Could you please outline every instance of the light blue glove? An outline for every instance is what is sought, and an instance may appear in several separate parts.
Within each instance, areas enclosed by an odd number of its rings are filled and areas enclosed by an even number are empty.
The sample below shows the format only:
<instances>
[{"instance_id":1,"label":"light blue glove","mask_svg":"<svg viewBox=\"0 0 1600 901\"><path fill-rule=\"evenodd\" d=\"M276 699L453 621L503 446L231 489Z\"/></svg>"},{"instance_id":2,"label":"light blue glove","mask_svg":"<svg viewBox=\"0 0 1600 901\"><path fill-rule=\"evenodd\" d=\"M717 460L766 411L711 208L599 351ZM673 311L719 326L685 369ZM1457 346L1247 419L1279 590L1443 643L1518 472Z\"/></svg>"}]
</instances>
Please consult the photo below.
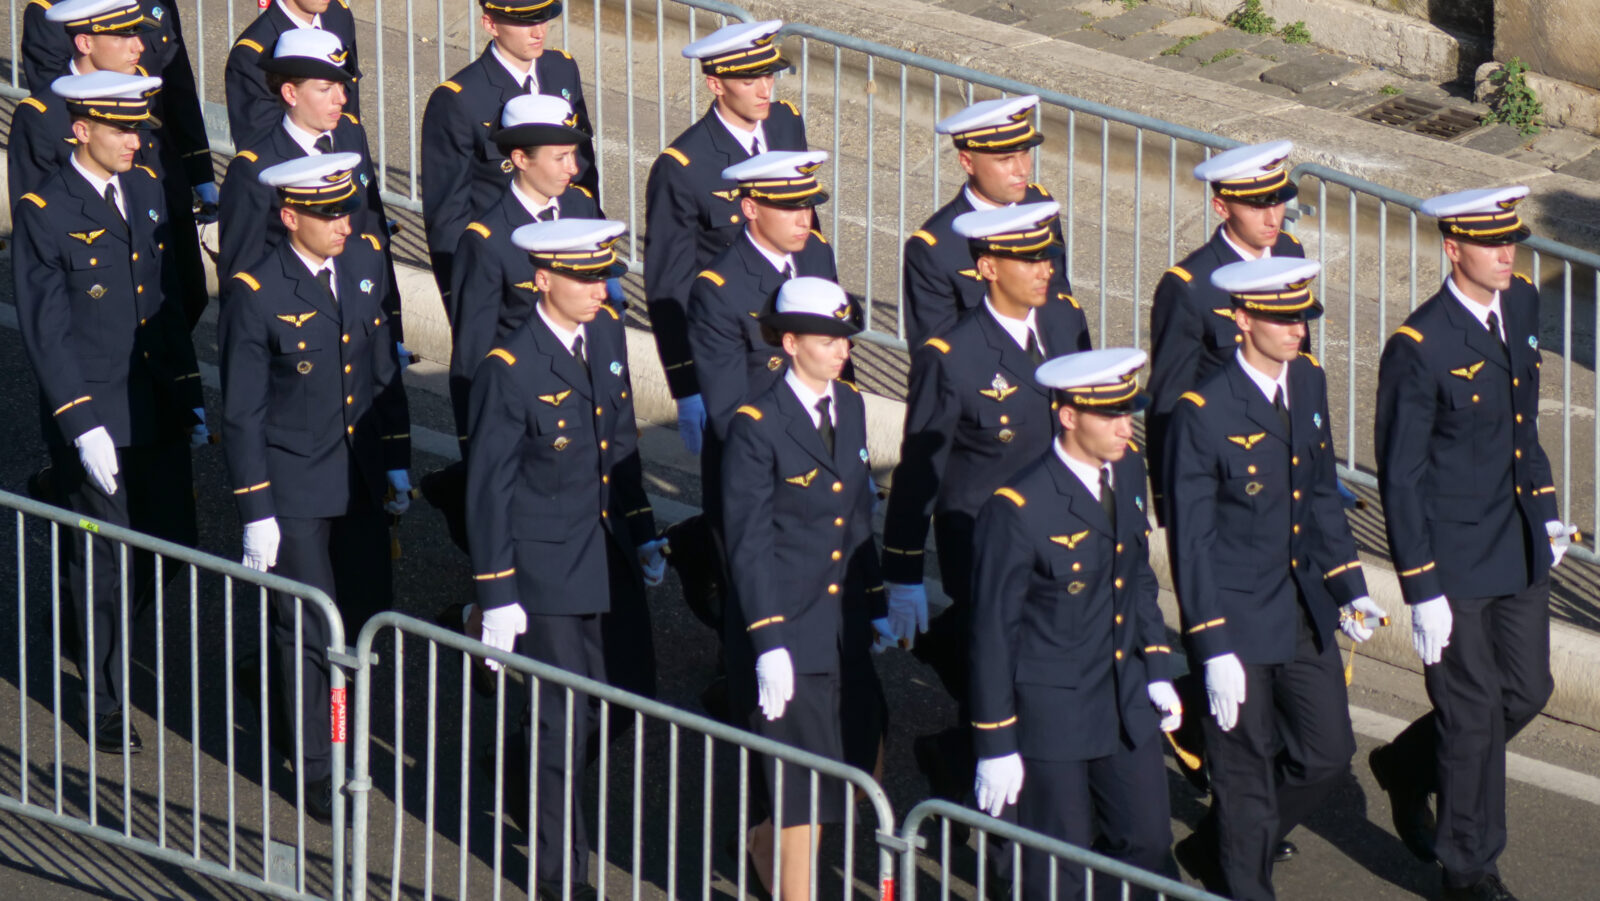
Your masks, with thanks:
<instances>
[{"instance_id":1,"label":"light blue glove","mask_svg":"<svg viewBox=\"0 0 1600 901\"><path fill-rule=\"evenodd\" d=\"M403 369L412 364L413 360L413 355L403 343L396 341L396 349L399 366Z\"/></svg>"},{"instance_id":2,"label":"light blue glove","mask_svg":"<svg viewBox=\"0 0 1600 901\"><path fill-rule=\"evenodd\" d=\"M686 450L693 455L699 455L702 449L704 432L707 418L704 403L700 395L696 394L682 398L677 401L678 419L678 429Z\"/></svg>"},{"instance_id":3,"label":"light blue glove","mask_svg":"<svg viewBox=\"0 0 1600 901\"><path fill-rule=\"evenodd\" d=\"M385 501L384 508L386 512L395 515L401 515L407 512L409 508L411 487L407 470L389 470L386 475L391 489L391 497Z\"/></svg>"},{"instance_id":4,"label":"light blue glove","mask_svg":"<svg viewBox=\"0 0 1600 901\"><path fill-rule=\"evenodd\" d=\"M606 280L607 300L611 302L625 301L625 296L620 278L610 278Z\"/></svg>"},{"instance_id":5,"label":"light blue glove","mask_svg":"<svg viewBox=\"0 0 1600 901\"><path fill-rule=\"evenodd\" d=\"M200 202L201 210L196 213L195 218L197 224L207 224L216 222L219 199L219 191L215 183L208 181L194 187L194 191Z\"/></svg>"},{"instance_id":6,"label":"light blue glove","mask_svg":"<svg viewBox=\"0 0 1600 901\"><path fill-rule=\"evenodd\" d=\"M193 408L194 413L200 422L191 428L190 437L191 448L202 448L210 441L210 434L206 424L205 408Z\"/></svg>"}]
</instances>

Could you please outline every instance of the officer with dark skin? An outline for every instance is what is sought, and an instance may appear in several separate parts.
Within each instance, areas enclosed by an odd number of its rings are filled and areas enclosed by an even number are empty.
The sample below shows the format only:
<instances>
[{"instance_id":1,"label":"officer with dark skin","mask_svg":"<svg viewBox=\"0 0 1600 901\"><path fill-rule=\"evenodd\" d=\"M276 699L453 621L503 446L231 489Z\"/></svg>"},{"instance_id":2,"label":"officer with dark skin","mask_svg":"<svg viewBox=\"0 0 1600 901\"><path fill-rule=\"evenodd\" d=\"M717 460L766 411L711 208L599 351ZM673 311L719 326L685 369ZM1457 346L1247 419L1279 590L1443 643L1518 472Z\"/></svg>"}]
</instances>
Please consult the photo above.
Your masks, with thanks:
<instances>
[{"instance_id":1,"label":"officer with dark skin","mask_svg":"<svg viewBox=\"0 0 1600 901\"><path fill-rule=\"evenodd\" d=\"M550 24L562 11L562 0L480 0L481 26L491 41L480 56L433 90L424 111L421 135L421 174L423 207L431 265L448 314L452 312L453 256L466 226L503 198L506 186L512 181L515 167L490 136L503 108L515 95L546 94L565 99L577 115L576 128L588 135L593 133L577 65L566 51L546 46ZM598 175L591 142L581 142L579 174L573 180L598 198Z\"/></svg>"},{"instance_id":2,"label":"officer with dark skin","mask_svg":"<svg viewBox=\"0 0 1600 901\"><path fill-rule=\"evenodd\" d=\"M186 439L202 414L199 374L172 272L160 245L171 240L164 196L153 172L134 163L145 130L155 126L148 99L154 79L99 72L57 79L52 88L67 106L75 149L68 162L15 201L12 258L18 325L23 347L40 387L40 418L62 505L89 518L191 544L195 542L193 490ZM84 682L79 724L98 751L136 753L143 743L123 711L122 646L127 626L121 611L122 584L137 594L154 576L149 555L133 554L133 574L120 573L120 554L108 540L92 539L87 560L84 540L64 541L76 634L70 637Z\"/></svg>"},{"instance_id":3,"label":"officer with dark skin","mask_svg":"<svg viewBox=\"0 0 1600 901\"><path fill-rule=\"evenodd\" d=\"M770 150L807 151L804 123L791 102L774 100L775 75L791 67L774 39L783 22L771 21L731 24L682 48L683 57L699 60L714 102L703 117L677 137L654 162L646 185L645 288L653 333L670 391L678 406L678 427L687 450L699 454L707 416L688 332L687 318L693 281L723 250L735 244L745 230L738 184L723 174L731 166Z\"/></svg>"},{"instance_id":4,"label":"officer with dark skin","mask_svg":"<svg viewBox=\"0 0 1600 901\"><path fill-rule=\"evenodd\" d=\"M255 147L280 119L279 95L269 84L260 60L271 55L282 34L295 29L324 29L337 37L345 55L339 64L347 73L345 110L359 121L360 107L356 82L360 79L354 18L346 0L271 0L270 4L243 29L227 57L224 79L230 136L236 148Z\"/></svg>"},{"instance_id":5,"label":"officer with dark skin","mask_svg":"<svg viewBox=\"0 0 1600 901\"><path fill-rule=\"evenodd\" d=\"M914 232L903 247L905 329L909 345L917 347L949 330L963 313L980 305L987 287L977 270L974 257L964 252L964 240L951 229L955 218L969 212L1017 204L1049 201L1050 195L1043 187L1027 182L1033 170L1033 149L1045 140L1034 124L1039 100L1035 95L979 102L939 122L934 129L940 134L949 134L957 152L957 161L969 178L961 191ZM1070 302L1071 288L1063 265L1052 273L1049 298ZM1050 225L1058 243L1062 243L1059 217Z\"/></svg>"},{"instance_id":6,"label":"officer with dark skin","mask_svg":"<svg viewBox=\"0 0 1600 901\"><path fill-rule=\"evenodd\" d=\"M968 652L973 527L980 507L1013 474L1039 457L1051 442L1056 418L1050 392L1034 380L1034 371L1048 356L1089 349L1090 337L1085 317L1075 301L1052 298L1062 248L1054 232L1060 205L1047 201L963 213L951 223L951 234L967 245L985 291L977 306L941 337L930 338L913 353L901 460L894 475L885 524L884 571L891 620L899 622L895 632L921 661L932 666L948 694L958 702L958 726L915 740L913 750L935 796L960 801L970 788L974 763L967 702L969 681ZM929 623L923 552L931 522L939 556L940 576L952 604Z\"/></svg>"},{"instance_id":7,"label":"officer with dark skin","mask_svg":"<svg viewBox=\"0 0 1600 901\"><path fill-rule=\"evenodd\" d=\"M1497 861L1507 841L1505 745L1536 717L1554 689L1549 660L1550 578L1577 532L1560 518L1550 463L1538 440L1540 296L1529 280L1513 272L1517 244L1530 235L1515 209L1529 189L1515 186L1459 192L1429 199L1420 212L1437 218L1451 272L1443 287L1411 313L1385 346L1379 369L1376 450L1389 547L1412 620L1413 637L1433 710L1369 756L1370 768L1390 797L1396 831L1417 857L1441 865L1442 898L1453 901L1505 901L1515 898L1499 878ZM1426 802L1431 792L1437 792L1437 826Z\"/></svg>"},{"instance_id":8,"label":"officer with dark skin","mask_svg":"<svg viewBox=\"0 0 1600 901\"><path fill-rule=\"evenodd\" d=\"M243 524L243 563L323 589L339 608L346 636L356 634L367 618L392 606L391 562L386 515L404 514L409 504L409 415L399 361L382 302L389 270L379 235L352 233L351 215L362 203L355 172L363 160L355 153L302 156L260 172L261 181L276 190L286 239L272 252L235 275L218 324L224 399L223 440L232 492ZM327 648L330 640L322 617L295 597L274 592L270 611L279 682L274 702L286 708L303 751L302 781L308 816L329 823L333 807Z\"/></svg>"},{"instance_id":9,"label":"officer with dark skin","mask_svg":"<svg viewBox=\"0 0 1600 901\"><path fill-rule=\"evenodd\" d=\"M1160 732L1176 729L1184 713L1170 679L1171 655L1149 558L1143 458L1134 444L1132 416L1148 402L1133 377L1147 356L1136 348L1115 348L1061 356L1039 366L1035 381L1053 391L1061 433L1043 452L993 492L977 516L970 636L972 735L978 759L974 788L979 808L995 817L1015 803L1019 825L1155 872L1170 873L1170 810ZM1082 898L1083 871L1070 865L1055 867L1048 853L1022 850L1024 898L1052 899L1052 868L1066 897ZM1106 897L1116 880L1103 880L1097 896Z\"/></svg>"},{"instance_id":10,"label":"officer with dark skin","mask_svg":"<svg viewBox=\"0 0 1600 901\"><path fill-rule=\"evenodd\" d=\"M1340 629L1354 642L1366 641L1385 614L1369 597L1338 491L1325 377L1317 361L1300 350L1308 325L1323 312L1310 287L1321 265L1304 259L1272 258L1230 264L1212 273L1212 284L1229 296L1242 340L1231 361L1181 398L1169 432L1167 486L1172 514L1168 529L1184 639L1194 670L1203 671L1210 715L1203 720L1213 802L1206 818L1176 849L1179 862L1214 890L1241 901L1268 901L1275 896L1271 882L1274 851L1287 833L1319 806L1340 779L1347 778L1355 745L1336 633Z\"/></svg>"}]
</instances>

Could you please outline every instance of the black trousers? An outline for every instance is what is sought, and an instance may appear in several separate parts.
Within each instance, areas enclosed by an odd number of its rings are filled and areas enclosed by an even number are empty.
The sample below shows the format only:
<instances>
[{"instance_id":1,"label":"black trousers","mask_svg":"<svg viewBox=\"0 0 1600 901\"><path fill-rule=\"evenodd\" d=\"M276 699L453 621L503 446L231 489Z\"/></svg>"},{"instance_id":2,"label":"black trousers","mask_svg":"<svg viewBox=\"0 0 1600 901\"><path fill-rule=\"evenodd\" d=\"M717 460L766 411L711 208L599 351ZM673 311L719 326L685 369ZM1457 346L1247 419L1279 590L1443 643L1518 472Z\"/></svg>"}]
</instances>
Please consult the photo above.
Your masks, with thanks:
<instances>
[{"instance_id":1,"label":"black trousers","mask_svg":"<svg viewBox=\"0 0 1600 901\"><path fill-rule=\"evenodd\" d=\"M1425 682L1434 711L1416 720L1394 740L1395 759L1405 782L1438 792L1437 831L1434 848L1449 885L1468 886L1497 871L1496 861L1506 845L1505 784L1505 745L1538 715L1554 690L1549 661L1549 578L1545 578L1514 595L1472 599L1448 599L1454 617L1451 638L1439 663L1425 668Z\"/></svg>"},{"instance_id":2,"label":"black trousers","mask_svg":"<svg viewBox=\"0 0 1600 901\"><path fill-rule=\"evenodd\" d=\"M176 441L155 445L118 448L117 492L109 496L103 493L81 465L75 447L52 447L51 455L59 498L68 509L95 520L121 526L189 546L196 544L197 530L190 453L186 442ZM124 696L122 681L122 640L125 624L122 613L121 548L107 540L76 531L62 530L71 607L63 613L75 641L76 661L85 683L79 696L86 707L90 693L94 694L97 718L115 710ZM151 597L154 584L154 555L130 550L126 555L130 565L128 584L130 617ZM170 565L163 572L169 582L184 568Z\"/></svg>"},{"instance_id":3,"label":"black trousers","mask_svg":"<svg viewBox=\"0 0 1600 901\"><path fill-rule=\"evenodd\" d=\"M973 519L963 514L943 514L934 516L933 527L943 587L952 604L930 620L928 632L918 636L912 652L917 659L932 668L946 692L957 704L957 723L933 735L933 741L951 779L963 786L960 796L948 799L961 802L973 783L976 764L970 727L969 690L970 584L972 564Z\"/></svg>"},{"instance_id":4,"label":"black trousers","mask_svg":"<svg viewBox=\"0 0 1600 901\"><path fill-rule=\"evenodd\" d=\"M1017 824L1082 848L1094 847L1099 852L1123 862L1169 877L1175 873L1171 858L1170 804L1160 735L1152 735L1134 748L1123 746L1110 756L1085 761L1061 761L1024 758L1024 780L1016 811ZM1025 848L1022 855L1023 897L1029 901L1084 898L1084 868L1063 862L1054 865L1057 894L1051 895L1052 858L1046 853ZM1120 898L1120 882L1097 877L1094 888L1096 898Z\"/></svg>"},{"instance_id":5,"label":"black trousers","mask_svg":"<svg viewBox=\"0 0 1600 901\"><path fill-rule=\"evenodd\" d=\"M355 490L349 513L331 518L278 517L281 540L275 574L311 585L326 592L339 609L347 643L351 643L368 618L391 607L392 577L389 543L383 510L364 491ZM270 621L279 687L275 702L288 708L291 723L303 733L304 777L308 783L330 775L332 754L330 687L327 651L332 639L323 616L314 606L282 593L271 594ZM296 650L296 606L301 606L299 619L300 651ZM303 662L298 695L296 683L296 658Z\"/></svg>"},{"instance_id":6,"label":"black trousers","mask_svg":"<svg viewBox=\"0 0 1600 901\"><path fill-rule=\"evenodd\" d=\"M1205 739L1213 797L1207 828L1213 831L1229 897L1241 901L1267 901L1275 897L1271 883L1273 847L1314 809L1348 771L1355 749L1342 664L1332 636L1320 650L1307 620L1301 618L1295 659L1285 664L1245 665L1246 693L1235 728L1224 733L1211 715L1205 716Z\"/></svg>"}]
</instances>

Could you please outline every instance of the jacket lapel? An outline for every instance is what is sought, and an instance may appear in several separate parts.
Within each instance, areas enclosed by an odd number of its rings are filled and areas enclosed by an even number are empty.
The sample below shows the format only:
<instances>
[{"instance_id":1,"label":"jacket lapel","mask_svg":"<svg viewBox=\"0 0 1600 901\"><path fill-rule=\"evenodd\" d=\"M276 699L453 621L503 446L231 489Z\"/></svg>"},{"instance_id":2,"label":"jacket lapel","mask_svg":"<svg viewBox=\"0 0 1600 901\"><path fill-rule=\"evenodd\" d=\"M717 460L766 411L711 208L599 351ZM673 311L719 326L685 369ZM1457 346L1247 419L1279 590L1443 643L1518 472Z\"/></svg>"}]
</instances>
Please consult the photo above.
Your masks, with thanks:
<instances>
[{"instance_id":1,"label":"jacket lapel","mask_svg":"<svg viewBox=\"0 0 1600 901\"><path fill-rule=\"evenodd\" d=\"M1224 368L1227 372L1230 385L1236 398L1241 402L1248 417L1259 427L1288 444L1291 438L1273 406L1268 402L1261 391L1235 360L1225 364ZM1295 402L1290 398L1290 405Z\"/></svg>"},{"instance_id":2,"label":"jacket lapel","mask_svg":"<svg viewBox=\"0 0 1600 901\"><path fill-rule=\"evenodd\" d=\"M130 240L128 228L102 196L97 194L87 180L68 162L63 166L69 191L80 201L85 215L107 230L107 237L126 243ZM126 188L131 178L119 177L118 183L130 221L136 213L136 199L127 195Z\"/></svg>"},{"instance_id":3,"label":"jacket lapel","mask_svg":"<svg viewBox=\"0 0 1600 901\"><path fill-rule=\"evenodd\" d=\"M852 471L852 462L863 467L867 461L861 459L860 452L866 446L864 406L859 394L845 386L835 383L834 395L835 399L834 410L835 427L834 470L842 475Z\"/></svg>"},{"instance_id":4,"label":"jacket lapel","mask_svg":"<svg viewBox=\"0 0 1600 901\"><path fill-rule=\"evenodd\" d=\"M990 346L997 354L1000 366L1010 374L1009 385L1001 387L998 379L988 386L988 390L1009 395L1011 389L1025 387L1043 395L1043 391L1034 378L1035 367L1025 351L987 309L981 307L973 314L979 317L982 330Z\"/></svg>"},{"instance_id":5,"label":"jacket lapel","mask_svg":"<svg viewBox=\"0 0 1600 901\"><path fill-rule=\"evenodd\" d=\"M1103 508L1080 479L1061 460L1053 447L1049 450L1050 457L1047 466L1053 478L1058 494L1066 501L1073 516L1115 540L1115 534Z\"/></svg>"},{"instance_id":6,"label":"jacket lapel","mask_svg":"<svg viewBox=\"0 0 1600 901\"><path fill-rule=\"evenodd\" d=\"M811 419L808 411L802 407L799 399L785 382L780 381L774 388L779 410L787 419L787 431L797 445L837 475L839 470L834 460L823 445L820 434ZM836 429L835 447L839 447L840 437ZM835 421L841 420L836 411ZM836 389L835 398L842 389Z\"/></svg>"},{"instance_id":7,"label":"jacket lapel","mask_svg":"<svg viewBox=\"0 0 1600 901\"><path fill-rule=\"evenodd\" d=\"M1504 369L1509 369L1508 345L1503 347L1495 336L1491 335L1485 325L1463 307L1462 303L1446 284L1441 293L1447 319L1462 332L1466 345L1487 360ZM1512 326L1502 321L1502 326L1507 335L1514 334ZM1510 318L1505 309L1507 304L1502 293L1502 318Z\"/></svg>"},{"instance_id":8,"label":"jacket lapel","mask_svg":"<svg viewBox=\"0 0 1600 901\"><path fill-rule=\"evenodd\" d=\"M552 371L574 389L576 393L587 400L593 399L593 390L588 371L548 327L535 309L529 314L530 326L539 350L550 359ZM589 342L589 330L585 329L585 345Z\"/></svg>"},{"instance_id":9,"label":"jacket lapel","mask_svg":"<svg viewBox=\"0 0 1600 901\"><path fill-rule=\"evenodd\" d=\"M295 282L295 295L320 313L343 325L343 319L339 305L328 297L320 282L310 271L294 250L290 241L285 239L280 248L280 260L284 274ZM339 278L339 291L345 292L348 286ZM335 266L336 278L341 268L336 261Z\"/></svg>"}]
</instances>

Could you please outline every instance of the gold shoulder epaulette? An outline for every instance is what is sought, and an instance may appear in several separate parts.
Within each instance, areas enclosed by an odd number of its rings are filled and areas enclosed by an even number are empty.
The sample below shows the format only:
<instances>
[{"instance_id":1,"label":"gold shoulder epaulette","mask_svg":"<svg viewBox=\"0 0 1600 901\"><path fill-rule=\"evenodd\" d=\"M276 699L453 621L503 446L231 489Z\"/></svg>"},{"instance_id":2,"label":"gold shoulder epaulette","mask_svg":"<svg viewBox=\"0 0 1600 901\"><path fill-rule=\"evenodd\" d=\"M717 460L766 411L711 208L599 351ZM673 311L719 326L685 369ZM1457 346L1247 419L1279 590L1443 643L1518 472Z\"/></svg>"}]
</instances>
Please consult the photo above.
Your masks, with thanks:
<instances>
[{"instance_id":1,"label":"gold shoulder epaulette","mask_svg":"<svg viewBox=\"0 0 1600 901\"><path fill-rule=\"evenodd\" d=\"M1184 268L1180 266L1173 266L1166 271L1169 273L1174 274L1186 282L1193 282L1193 275Z\"/></svg>"},{"instance_id":2,"label":"gold shoulder epaulette","mask_svg":"<svg viewBox=\"0 0 1600 901\"><path fill-rule=\"evenodd\" d=\"M154 179L158 179L158 175L151 167L140 164L135 164L135 168L142 170L149 175L150 178Z\"/></svg>"},{"instance_id":3,"label":"gold shoulder epaulette","mask_svg":"<svg viewBox=\"0 0 1600 901\"><path fill-rule=\"evenodd\" d=\"M1180 400L1188 400L1198 407L1204 407L1206 402L1203 396L1195 392L1185 392L1180 396Z\"/></svg>"},{"instance_id":4,"label":"gold shoulder epaulette","mask_svg":"<svg viewBox=\"0 0 1600 901\"><path fill-rule=\"evenodd\" d=\"M354 125L359 125L360 123L357 117L353 114L346 112L342 114L343 118L347 119Z\"/></svg>"},{"instance_id":5,"label":"gold shoulder epaulette","mask_svg":"<svg viewBox=\"0 0 1600 901\"><path fill-rule=\"evenodd\" d=\"M1423 342L1423 335L1412 327L1403 325L1396 330L1395 335L1404 335L1412 339L1419 344Z\"/></svg>"},{"instance_id":6,"label":"gold shoulder epaulette","mask_svg":"<svg viewBox=\"0 0 1600 901\"><path fill-rule=\"evenodd\" d=\"M921 239L930 246L936 246L937 242L937 238L929 232L923 229L919 229L913 232L912 237Z\"/></svg>"},{"instance_id":7,"label":"gold shoulder epaulette","mask_svg":"<svg viewBox=\"0 0 1600 901\"><path fill-rule=\"evenodd\" d=\"M1308 352L1302 351L1301 355L1309 360L1311 364L1321 369L1320 361L1312 354Z\"/></svg>"},{"instance_id":8,"label":"gold shoulder epaulette","mask_svg":"<svg viewBox=\"0 0 1600 901\"><path fill-rule=\"evenodd\" d=\"M1070 303L1076 309L1081 309L1081 306L1074 296L1066 292L1058 292L1058 299L1064 300Z\"/></svg>"},{"instance_id":9,"label":"gold shoulder epaulette","mask_svg":"<svg viewBox=\"0 0 1600 901\"><path fill-rule=\"evenodd\" d=\"M948 354L951 348L949 344L944 340L940 338L935 337L925 340L925 346L932 347L937 350L942 354Z\"/></svg>"},{"instance_id":10,"label":"gold shoulder epaulette","mask_svg":"<svg viewBox=\"0 0 1600 901\"><path fill-rule=\"evenodd\" d=\"M818 239L822 243L826 245L828 242L825 236L817 229L811 229L810 233Z\"/></svg>"},{"instance_id":11,"label":"gold shoulder epaulette","mask_svg":"<svg viewBox=\"0 0 1600 901\"><path fill-rule=\"evenodd\" d=\"M569 60L573 58L570 53L561 49L555 49L554 52L559 53L563 57Z\"/></svg>"},{"instance_id":12,"label":"gold shoulder epaulette","mask_svg":"<svg viewBox=\"0 0 1600 901\"><path fill-rule=\"evenodd\" d=\"M724 278L714 271L709 269L701 271L698 277L712 282L719 287L723 287L726 283Z\"/></svg>"},{"instance_id":13,"label":"gold shoulder epaulette","mask_svg":"<svg viewBox=\"0 0 1600 901\"><path fill-rule=\"evenodd\" d=\"M1300 245L1301 243L1296 236L1288 232L1280 232L1281 235L1297 245Z\"/></svg>"},{"instance_id":14,"label":"gold shoulder epaulette","mask_svg":"<svg viewBox=\"0 0 1600 901\"><path fill-rule=\"evenodd\" d=\"M466 226L466 230L472 232L479 234L482 238L487 239L491 236L491 230L486 226L478 222L471 222Z\"/></svg>"},{"instance_id":15,"label":"gold shoulder epaulette","mask_svg":"<svg viewBox=\"0 0 1600 901\"><path fill-rule=\"evenodd\" d=\"M508 351L501 348L494 348L486 355L485 359L492 358L498 358L502 360L509 366L515 365L516 361L515 356Z\"/></svg>"},{"instance_id":16,"label":"gold shoulder epaulette","mask_svg":"<svg viewBox=\"0 0 1600 901\"><path fill-rule=\"evenodd\" d=\"M445 88L455 93L460 93L462 89L460 85L452 80L446 80L440 84L440 88Z\"/></svg>"},{"instance_id":17,"label":"gold shoulder epaulette","mask_svg":"<svg viewBox=\"0 0 1600 901\"><path fill-rule=\"evenodd\" d=\"M835 380L859 395L860 389L855 383L848 380L840 379Z\"/></svg>"},{"instance_id":18,"label":"gold shoulder epaulette","mask_svg":"<svg viewBox=\"0 0 1600 901\"><path fill-rule=\"evenodd\" d=\"M23 100L22 104L33 108L38 112L42 113L46 112L47 108L46 104L34 97L28 97Z\"/></svg>"},{"instance_id":19,"label":"gold shoulder epaulette","mask_svg":"<svg viewBox=\"0 0 1600 901\"><path fill-rule=\"evenodd\" d=\"M31 202L41 209L46 207L47 203L44 199L35 193L30 192L22 195L22 198Z\"/></svg>"},{"instance_id":20,"label":"gold shoulder epaulette","mask_svg":"<svg viewBox=\"0 0 1600 901\"><path fill-rule=\"evenodd\" d=\"M1044 197L1048 198L1052 196L1049 191L1040 184L1030 183L1029 187L1039 191Z\"/></svg>"},{"instance_id":21,"label":"gold shoulder epaulette","mask_svg":"<svg viewBox=\"0 0 1600 901\"><path fill-rule=\"evenodd\" d=\"M672 147L667 147L662 151L663 155L669 156L674 159L681 165L687 167L690 163L689 157L685 154L677 149Z\"/></svg>"},{"instance_id":22,"label":"gold shoulder epaulette","mask_svg":"<svg viewBox=\"0 0 1600 901\"><path fill-rule=\"evenodd\" d=\"M48 0L31 0L30 5L36 5L45 10L49 10L53 4Z\"/></svg>"},{"instance_id":23,"label":"gold shoulder epaulette","mask_svg":"<svg viewBox=\"0 0 1600 901\"><path fill-rule=\"evenodd\" d=\"M236 43L235 47L243 47L251 49L259 54L265 51L263 46L259 43L251 39L245 38L240 38Z\"/></svg>"},{"instance_id":24,"label":"gold shoulder epaulette","mask_svg":"<svg viewBox=\"0 0 1600 901\"><path fill-rule=\"evenodd\" d=\"M364 233L360 236L370 243L374 250L381 250L382 246L379 238L375 235L368 233Z\"/></svg>"},{"instance_id":25,"label":"gold shoulder epaulette","mask_svg":"<svg viewBox=\"0 0 1600 901\"><path fill-rule=\"evenodd\" d=\"M593 198L593 194L588 189L581 185L574 184L570 187L580 192L585 196L591 199Z\"/></svg>"},{"instance_id":26,"label":"gold shoulder epaulette","mask_svg":"<svg viewBox=\"0 0 1600 901\"><path fill-rule=\"evenodd\" d=\"M1531 286L1533 283L1530 277L1522 273L1514 273L1514 276L1519 279L1520 279Z\"/></svg>"},{"instance_id":27,"label":"gold shoulder epaulette","mask_svg":"<svg viewBox=\"0 0 1600 901\"><path fill-rule=\"evenodd\" d=\"M260 290L261 285L256 278L245 271L234 274L233 278L247 285L254 291Z\"/></svg>"},{"instance_id":28,"label":"gold shoulder epaulette","mask_svg":"<svg viewBox=\"0 0 1600 901\"><path fill-rule=\"evenodd\" d=\"M1004 497L1012 502L1019 508L1025 506L1026 502L1023 496L1012 488L1006 487L1002 487L994 491L995 496Z\"/></svg>"},{"instance_id":29,"label":"gold shoulder epaulette","mask_svg":"<svg viewBox=\"0 0 1600 901\"><path fill-rule=\"evenodd\" d=\"M778 103L788 108L790 112L797 116L800 115L798 108L792 102L785 100L777 100Z\"/></svg>"},{"instance_id":30,"label":"gold shoulder epaulette","mask_svg":"<svg viewBox=\"0 0 1600 901\"><path fill-rule=\"evenodd\" d=\"M617 311L611 306L603 303L600 308L609 315L614 320L620 320L620 317Z\"/></svg>"},{"instance_id":31,"label":"gold shoulder epaulette","mask_svg":"<svg viewBox=\"0 0 1600 901\"><path fill-rule=\"evenodd\" d=\"M1140 451L1138 444L1134 441L1130 439L1127 443L1128 449L1138 454Z\"/></svg>"},{"instance_id":32,"label":"gold shoulder epaulette","mask_svg":"<svg viewBox=\"0 0 1600 901\"><path fill-rule=\"evenodd\" d=\"M750 405L742 405L736 411L736 413L745 415L757 421L761 420L763 415L759 409Z\"/></svg>"},{"instance_id":33,"label":"gold shoulder epaulette","mask_svg":"<svg viewBox=\"0 0 1600 901\"><path fill-rule=\"evenodd\" d=\"M249 162L253 163L258 161L258 155L249 149L238 151L235 158L242 158Z\"/></svg>"}]
</instances>

